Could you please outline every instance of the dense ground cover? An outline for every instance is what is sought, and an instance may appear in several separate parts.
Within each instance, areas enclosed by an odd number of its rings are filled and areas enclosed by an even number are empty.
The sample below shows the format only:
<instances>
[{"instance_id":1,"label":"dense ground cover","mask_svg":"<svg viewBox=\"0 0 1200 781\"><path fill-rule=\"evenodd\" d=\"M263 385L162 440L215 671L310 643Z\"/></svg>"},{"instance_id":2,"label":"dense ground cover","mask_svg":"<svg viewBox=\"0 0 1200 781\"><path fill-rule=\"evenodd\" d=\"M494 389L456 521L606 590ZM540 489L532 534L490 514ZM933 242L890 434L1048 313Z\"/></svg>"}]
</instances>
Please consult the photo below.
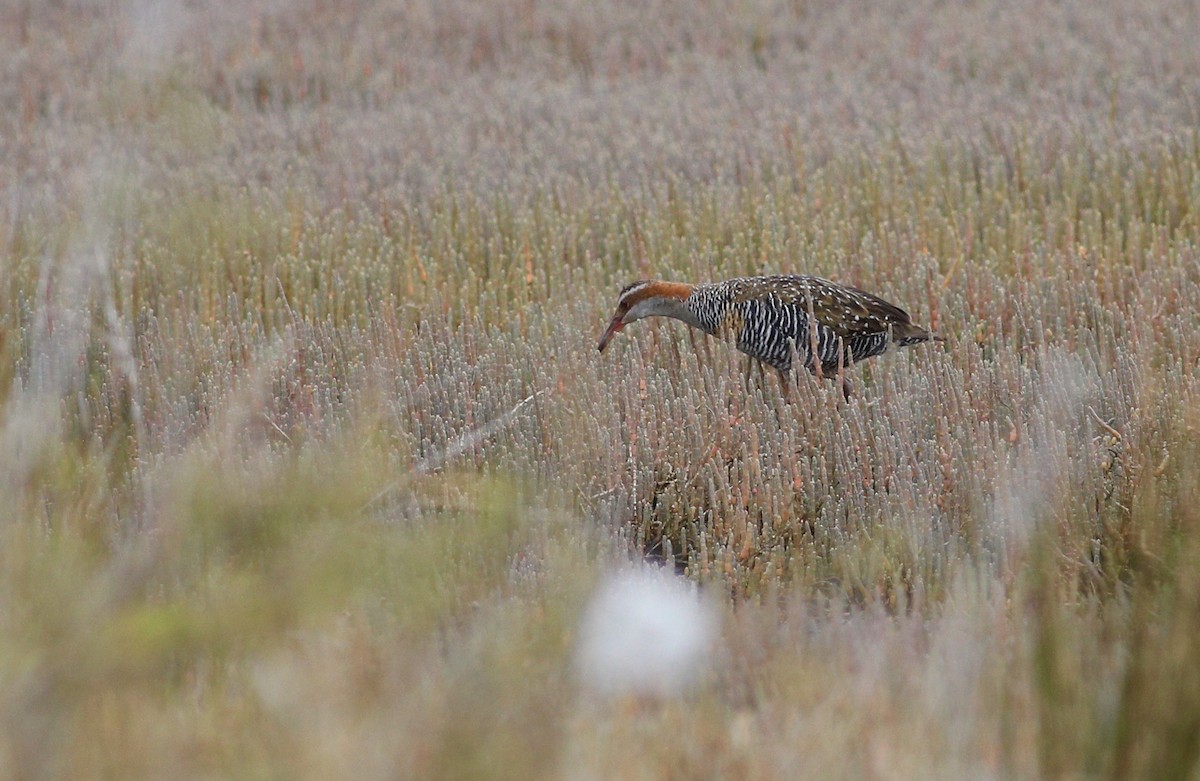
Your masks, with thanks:
<instances>
[{"instance_id":1,"label":"dense ground cover","mask_svg":"<svg viewBox=\"0 0 1200 781\"><path fill-rule=\"evenodd\" d=\"M6 777L821 778L1196 778L1200 744L1200 178L1200 13L1192 3L857 3L315 2L79 3L13 3L0 12L0 619L0 774ZM698 281L758 272L813 272L881 293L948 338L860 366L860 393L846 404L831 385L800 377L798 403L785 403L772 376L745 378L738 354L673 322L639 323L599 356L594 347L621 284L647 275ZM591 698L572 667L581 613L598 579L643 554L695 581L721 617L711 661L685 698L617 700Z\"/></svg>"}]
</instances>

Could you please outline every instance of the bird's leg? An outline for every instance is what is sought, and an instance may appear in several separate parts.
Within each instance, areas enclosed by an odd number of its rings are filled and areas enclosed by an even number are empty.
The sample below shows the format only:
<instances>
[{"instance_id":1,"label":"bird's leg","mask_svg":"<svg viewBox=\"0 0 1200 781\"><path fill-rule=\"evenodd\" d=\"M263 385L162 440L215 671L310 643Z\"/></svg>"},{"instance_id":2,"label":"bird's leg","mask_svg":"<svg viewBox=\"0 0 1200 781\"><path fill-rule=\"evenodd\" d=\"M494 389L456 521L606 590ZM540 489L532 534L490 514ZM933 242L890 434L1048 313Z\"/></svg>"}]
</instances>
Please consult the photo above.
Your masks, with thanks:
<instances>
[{"instance_id":1,"label":"bird's leg","mask_svg":"<svg viewBox=\"0 0 1200 781\"><path fill-rule=\"evenodd\" d=\"M821 362L822 362L819 352L819 345L817 327L817 321L814 314L812 301L810 298L809 305L808 333L809 339L809 360L812 366L812 370L816 377L821 378L823 377Z\"/></svg>"},{"instance_id":2,"label":"bird's leg","mask_svg":"<svg viewBox=\"0 0 1200 781\"><path fill-rule=\"evenodd\" d=\"M788 373L783 370L779 370L778 374L780 379L782 395L786 403L792 403L793 399L792 385Z\"/></svg>"},{"instance_id":3,"label":"bird's leg","mask_svg":"<svg viewBox=\"0 0 1200 781\"><path fill-rule=\"evenodd\" d=\"M788 352L787 365L787 369L779 369L779 374L784 401L789 404L793 402L793 397L791 379L788 372L794 371L797 366L801 365L797 340L793 338L787 341Z\"/></svg>"},{"instance_id":4,"label":"bird's leg","mask_svg":"<svg viewBox=\"0 0 1200 781\"><path fill-rule=\"evenodd\" d=\"M846 351L841 337L839 335L838 340L838 361L837 366L836 379L843 393L844 400L848 402L851 394L849 379L846 374Z\"/></svg>"},{"instance_id":5,"label":"bird's leg","mask_svg":"<svg viewBox=\"0 0 1200 781\"><path fill-rule=\"evenodd\" d=\"M790 417L787 413L792 404L792 396L790 379L786 371L777 370L780 382L780 391L778 395L772 394L768 397L764 390L764 401L768 401L773 411L778 425L783 426Z\"/></svg>"},{"instance_id":6,"label":"bird's leg","mask_svg":"<svg viewBox=\"0 0 1200 781\"><path fill-rule=\"evenodd\" d=\"M758 362L752 357L747 355L747 360L746 369L744 374L745 390L747 397L752 391L751 378L755 363ZM760 377L761 375L761 367L760 369Z\"/></svg>"}]
</instances>

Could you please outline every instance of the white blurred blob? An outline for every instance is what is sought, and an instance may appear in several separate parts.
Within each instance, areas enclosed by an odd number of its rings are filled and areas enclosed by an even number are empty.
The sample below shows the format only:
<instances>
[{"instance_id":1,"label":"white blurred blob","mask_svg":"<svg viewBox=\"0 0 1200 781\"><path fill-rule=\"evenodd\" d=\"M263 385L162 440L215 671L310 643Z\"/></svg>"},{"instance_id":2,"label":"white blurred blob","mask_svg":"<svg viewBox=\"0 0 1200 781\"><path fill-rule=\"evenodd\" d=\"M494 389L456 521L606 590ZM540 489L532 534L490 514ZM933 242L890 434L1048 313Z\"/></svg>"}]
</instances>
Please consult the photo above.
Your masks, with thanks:
<instances>
[{"instance_id":1,"label":"white blurred blob","mask_svg":"<svg viewBox=\"0 0 1200 781\"><path fill-rule=\"evenodd\" d=\"M576 653L577 672L584 686L598 693L608 695L637 695L667 697L681 693L696 682L711 652L717 628L717 618L711 605L702 601L694 585L664 570L643 566L616 574L603 581L585 612Z\"/></svg>"}]
</instances>

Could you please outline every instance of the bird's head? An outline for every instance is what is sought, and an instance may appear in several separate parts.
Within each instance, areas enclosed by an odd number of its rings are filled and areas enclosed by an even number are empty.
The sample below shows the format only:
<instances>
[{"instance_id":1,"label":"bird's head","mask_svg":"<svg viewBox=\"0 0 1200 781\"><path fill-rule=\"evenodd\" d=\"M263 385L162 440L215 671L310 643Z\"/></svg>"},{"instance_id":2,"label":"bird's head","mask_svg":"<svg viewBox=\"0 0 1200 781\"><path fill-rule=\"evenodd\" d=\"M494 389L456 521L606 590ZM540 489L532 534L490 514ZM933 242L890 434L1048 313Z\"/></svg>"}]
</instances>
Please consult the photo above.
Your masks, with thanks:
<instances>
[{"instance_id":1,"label":"bird's head","mask_svg":"<svg viewBox=\"0 0 1200 781\"><path fill-rule=\"evenodd\" d=\"M598 350L602 353L613 335L629 324L643 318L651 316L668 316L685 319L683 303L692 293L693 287L685 283L669 282L658 280L632 282L624 287L619 295L615 314L599 341Z\"/></svg>"}]
</instances>

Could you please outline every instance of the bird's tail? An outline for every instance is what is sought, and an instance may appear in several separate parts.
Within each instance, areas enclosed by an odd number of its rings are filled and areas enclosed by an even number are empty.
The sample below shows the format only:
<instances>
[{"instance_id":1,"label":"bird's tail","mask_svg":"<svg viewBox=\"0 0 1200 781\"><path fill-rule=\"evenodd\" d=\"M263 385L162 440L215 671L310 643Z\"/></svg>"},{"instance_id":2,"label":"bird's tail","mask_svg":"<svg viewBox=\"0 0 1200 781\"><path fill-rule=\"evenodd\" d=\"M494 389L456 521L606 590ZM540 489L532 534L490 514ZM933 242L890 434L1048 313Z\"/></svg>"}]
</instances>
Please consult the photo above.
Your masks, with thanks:
<instances>
[{"instance_id":1,"label":"bird's tail","mask_svg":"<svg viewBox=\"0 0 1200 781\"><path fill-rule=\"evenodd\" d=\"M936 342L945 342L944 337L911 323L893 325L893 341L900 346L909 346L931 341Z\"/></svg>"}]
</instances>

